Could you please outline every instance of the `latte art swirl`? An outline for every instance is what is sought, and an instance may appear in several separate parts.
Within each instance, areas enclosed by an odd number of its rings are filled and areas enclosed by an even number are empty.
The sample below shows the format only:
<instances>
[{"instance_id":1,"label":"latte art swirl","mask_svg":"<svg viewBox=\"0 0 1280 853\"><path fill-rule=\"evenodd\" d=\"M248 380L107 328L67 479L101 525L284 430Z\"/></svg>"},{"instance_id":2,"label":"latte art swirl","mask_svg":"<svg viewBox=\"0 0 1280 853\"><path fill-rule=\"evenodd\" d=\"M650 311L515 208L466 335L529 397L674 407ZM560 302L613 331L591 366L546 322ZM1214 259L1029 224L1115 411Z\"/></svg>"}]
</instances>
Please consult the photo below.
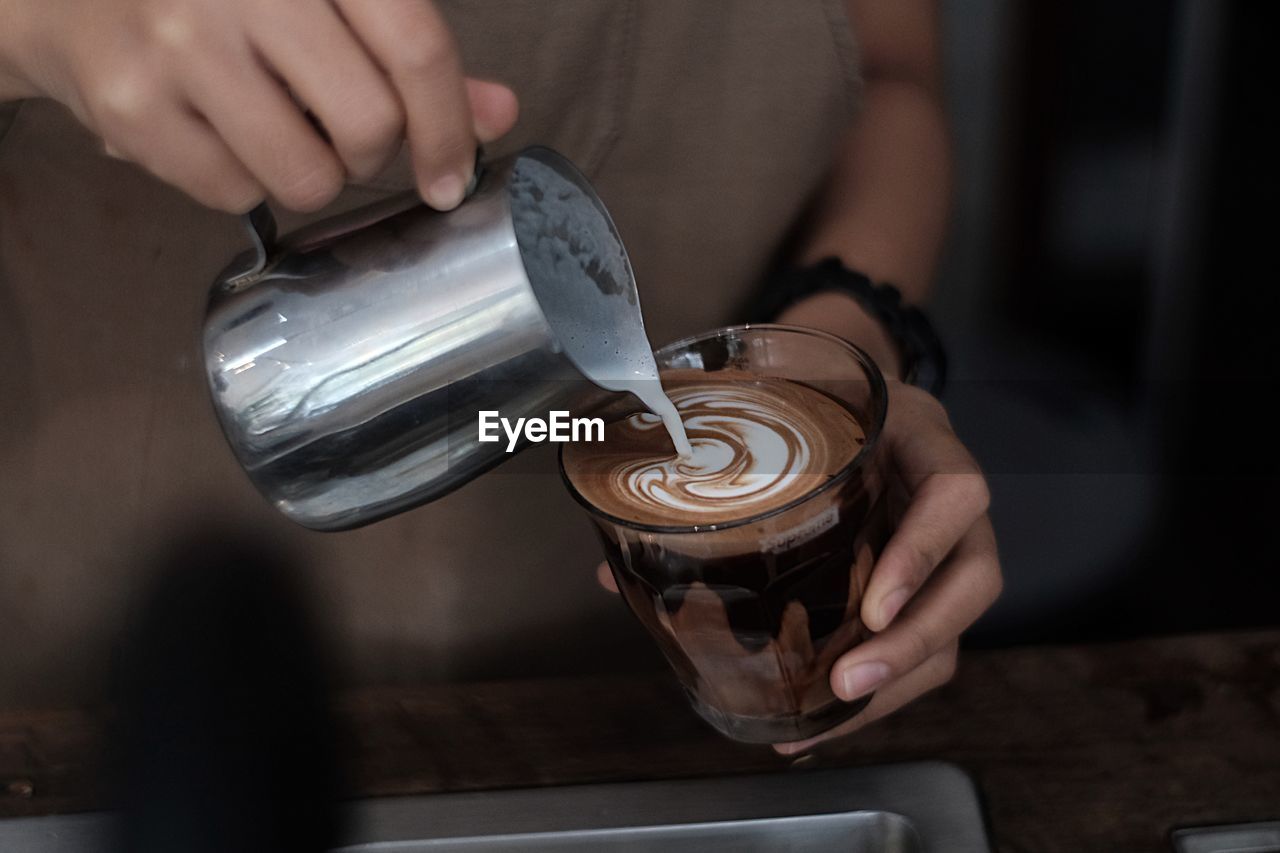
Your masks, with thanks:
<instances>
[{"instance_id":1,"label":"latte art swirl","mask_svg":"<svg viewBox=\"0 0 1280 853\"><path fill-rule=\"evenodd\" d=\"M691 389L673 399L691 436L692 458L642 459L620 468L618 488L633 498L670 510L692 513L704 512L711 505L726 511L747 512L753 504L771 501L785 502L785 495L807 469L811 454L810 440L752 387L721 385ZM644 414L633 417L631 427L641 430L662 428L658 417Z\"/></svg>"},{"instance_id":2,"label":"latte art swirl","mask_svg":"<svg viewBox=\"0 0 1280 853\"><path fill-rule=\"evenodd\" d=\"M664 376L664 384L682 419L693 450L689 457L675 456L659 417L644 412L608 427L603 445L566 447L566 473L587 500L612 515L650 524L699 524L743 518L786 504L814 489L843 467L859 450L864 434L852 414L829 396L798 383L737 373L707 374L681 371Z\"/></svg>"}]
</instances>

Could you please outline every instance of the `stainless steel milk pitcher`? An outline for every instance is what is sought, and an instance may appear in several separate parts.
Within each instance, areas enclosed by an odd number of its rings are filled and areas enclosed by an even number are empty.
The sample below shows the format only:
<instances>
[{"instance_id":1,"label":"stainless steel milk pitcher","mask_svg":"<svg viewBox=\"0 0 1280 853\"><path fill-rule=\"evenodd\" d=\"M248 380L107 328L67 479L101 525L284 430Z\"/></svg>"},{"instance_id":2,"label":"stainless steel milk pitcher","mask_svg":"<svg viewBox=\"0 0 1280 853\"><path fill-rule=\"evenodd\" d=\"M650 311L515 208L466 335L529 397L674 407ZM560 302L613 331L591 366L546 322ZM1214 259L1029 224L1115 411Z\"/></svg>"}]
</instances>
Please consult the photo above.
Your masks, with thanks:
<instances>
[{"instance_id":1,"label":"stainless steel milk pitcher","mask_svg":"<svg viewBox=\"0 0 1280 853\"><path fill-rule=\"evenodd\" d=\"M581 415L600 410L635 378L658 375L641 318L631 265L609 215L586 180L565 158L545 148L532 148L483 168L473 194L453 212L435 212L410 195L323 222L277 242L270 214L262 207L251 219L256 248L234 261L213 288L203 335L207 376L218 418L235 455L259 490L285 515L314 530L338 530L359 526L437 498L508 457L506 443L478 441L478 412L492 409L511 419L565 410Z\"/></svg>"}]
</instances>

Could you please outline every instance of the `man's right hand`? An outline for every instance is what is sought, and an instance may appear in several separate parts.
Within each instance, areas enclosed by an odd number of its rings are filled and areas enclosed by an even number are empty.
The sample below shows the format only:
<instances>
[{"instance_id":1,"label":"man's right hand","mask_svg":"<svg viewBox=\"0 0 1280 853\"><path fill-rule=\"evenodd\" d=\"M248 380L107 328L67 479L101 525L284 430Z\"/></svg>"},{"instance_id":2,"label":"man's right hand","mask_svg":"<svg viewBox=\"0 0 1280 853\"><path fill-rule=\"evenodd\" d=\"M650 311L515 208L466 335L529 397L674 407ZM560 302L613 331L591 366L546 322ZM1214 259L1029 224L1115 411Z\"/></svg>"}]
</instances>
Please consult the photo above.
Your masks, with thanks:
<instances>
[{"instance_id":1,"label":"man's right hand","mask_svg":"<svg viewBox=\"0 0 1280 853\"><path fill-rule=\"evenodd\" d=\"M206 205L231 212L247 211L268 195L292 210L316 210L335 198L347 180L368 180L385 167L403 140L408 142L419 192L430 206L447 210L459 204L471 176L477 144L501 137L515 124L517 105L514 93L500 84L464 78L456 45L446 23L428 0L0 0L0 98L46 96L60 101L103 140L109 154L133 161Z\"/></svg>"}]
</instances>

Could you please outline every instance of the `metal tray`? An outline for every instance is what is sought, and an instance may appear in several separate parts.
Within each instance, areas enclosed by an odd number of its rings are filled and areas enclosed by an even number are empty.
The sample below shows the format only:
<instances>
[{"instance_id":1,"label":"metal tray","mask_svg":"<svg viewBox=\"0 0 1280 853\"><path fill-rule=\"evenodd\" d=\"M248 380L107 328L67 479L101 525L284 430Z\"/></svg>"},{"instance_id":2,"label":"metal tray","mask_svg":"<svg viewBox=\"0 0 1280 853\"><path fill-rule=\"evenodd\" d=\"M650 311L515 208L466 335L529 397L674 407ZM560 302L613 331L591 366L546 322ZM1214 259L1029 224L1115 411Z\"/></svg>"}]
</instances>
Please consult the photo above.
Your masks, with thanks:
<instances>
[{"instance_id":1,"label":"metal tray","mask_svg":"<svg viewBox=\"0 0 1280 853\"><path fill-rule=\"evenodd\" d=\"M888 812L868 811L726 822L492 836L473 838L360 844L341 848L342 853L436 853L457 851L505 853L511 851L618 851L624 853L661 850L665 853L772 853L777 850L792 853L829 853L833 851L885 851L917 853L923 849L918 836L908 819Z\"/></svg>"},{"instance_id":2,"label":"metal tray","mask_svg":"<svg viewBox=\"0 0 1280 853\"><path fill-rule=\"evenodd\" d=\"M1172 836L1175 850L1179 853L1280 853L1280 821L1183 829L1175 831Z\"/></svg>"},{"instance_id":3,"label":"metal tray","mask_svg":"<svg viewBox=\"0 0 1280 853\"><path fill-rule=\"evenodd\" d=\"M508 851L589 851L629 853L652 850L669 853L733 851L743 853L842 851L986 853L990 850L976 792L969 776L956 766L935 761L887 766L704 779L562 787L368 801L355 808L344 853L504 853Z\"/></svg>"}]
</instances>

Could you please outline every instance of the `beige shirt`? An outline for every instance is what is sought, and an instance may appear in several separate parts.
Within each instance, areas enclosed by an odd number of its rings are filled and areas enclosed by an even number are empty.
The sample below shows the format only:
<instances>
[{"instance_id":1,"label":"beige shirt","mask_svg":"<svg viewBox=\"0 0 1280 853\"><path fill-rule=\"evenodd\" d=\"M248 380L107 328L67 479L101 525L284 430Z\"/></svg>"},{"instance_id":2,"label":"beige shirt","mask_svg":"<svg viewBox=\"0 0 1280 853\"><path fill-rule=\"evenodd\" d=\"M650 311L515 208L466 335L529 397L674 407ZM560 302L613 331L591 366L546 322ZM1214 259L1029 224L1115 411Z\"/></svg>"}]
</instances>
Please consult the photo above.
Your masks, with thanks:
<instances>
[{"instance_id":1,"label":"beige shirt","mask_svg":"<svg viewBox=\"0 0 1280 853\"><path fill-rule=\"evenodd\" d=\"M552 448L534 448L440 501L361 530L335 534L309 533L277 516L239 470L212 416L196 345L207 289L225 263L248 244L237 219L202 208L134 167L103 156L99 143L54 102L30 101L0 114L0 706L93 700L107 685L111 652L151 570L147 558L177 531L222 521L270 536L305 565L348 679L363 682L412 682L629 666L656 656L620 601L596 588L592 568L601 556L589 526L558 480ZM462 0L441 4L459 38L468 73L512 84L522 103L520 124L492 153L501 154L537 141L561 151L586 171L614 216L634 263L647 324L654 344L730 322L820 181L859 97L855 50L841 0L690 2L686 0ZM411 184L403 156L374 184L350 188L332 209L352 207Z\"/></svg>"}]
</instances>

